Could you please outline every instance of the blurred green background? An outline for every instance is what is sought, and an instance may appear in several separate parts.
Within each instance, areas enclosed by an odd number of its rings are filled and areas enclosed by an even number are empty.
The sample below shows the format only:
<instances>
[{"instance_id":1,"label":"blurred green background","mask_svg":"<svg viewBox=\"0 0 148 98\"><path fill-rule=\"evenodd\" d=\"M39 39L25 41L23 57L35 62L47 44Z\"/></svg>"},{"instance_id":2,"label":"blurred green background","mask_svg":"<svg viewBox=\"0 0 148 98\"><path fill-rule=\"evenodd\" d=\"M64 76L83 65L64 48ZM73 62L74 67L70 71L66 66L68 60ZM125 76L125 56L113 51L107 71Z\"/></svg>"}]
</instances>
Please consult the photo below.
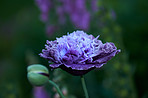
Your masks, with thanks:
<instances>
[{"instance_id":1,"label":"blurred green background","mask_svg":"<svg viewBox=\"0 0 148 98\"><path fill-rule=\"evenodd\" d=\"M104 41L102 42L110 41L114 42L117 47L121 49L122 52L106 64L102 69L90 72L85 76L87 84L88 91L91 97L92 98L148 98L148 65L147 61L148 51L148 33L148 11L147 0L108 0L99 0L98 6L103 6L104 10L100 10L95 14L90 15L95 19L91 19L89 30L83 30L95 36L100 35L100 39ZM32 92L33 88L28 81L26 77L27 74L26 69L29 64L40 63L48 67L48 63L45 59L40 58L38 54L40 53L47 39L52 40L63 35L78 29L69 21L63 25L57 25L60 27L51 35L47 35L45 29L46 25L39 20L40 11L37 6L33 0L1 0L0 3L0 98L32 98L33 94ZM61 75L61 81L56 83L61 86L59 87L65 86L70 94L78 98L84 97L79 77L72 76L65 72L60 69L56 71L51 71L51 77L54 81L54 79ZM112 19L112 18L108 16L109 12L112 8L116 14L116 19ZM99 26L99 23L105 23L105 26ZM52 21L57 21L55 17ZM46 90L50 89L50 85ZM55 93L51 91L50 93ZM79 89L76 87L80 87Z\"/></svg>"}]
</instances>

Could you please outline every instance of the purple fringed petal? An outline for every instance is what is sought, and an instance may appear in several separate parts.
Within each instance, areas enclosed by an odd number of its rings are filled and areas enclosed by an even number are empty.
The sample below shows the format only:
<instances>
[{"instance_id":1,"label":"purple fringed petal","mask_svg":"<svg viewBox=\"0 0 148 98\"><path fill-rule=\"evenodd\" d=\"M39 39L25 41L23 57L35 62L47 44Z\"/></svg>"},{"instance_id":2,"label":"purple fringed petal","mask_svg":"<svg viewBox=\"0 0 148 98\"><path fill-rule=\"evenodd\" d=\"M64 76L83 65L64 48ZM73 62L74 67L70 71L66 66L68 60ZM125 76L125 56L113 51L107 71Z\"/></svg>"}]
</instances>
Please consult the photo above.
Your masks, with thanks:
<instances>
[{"instance_id":1,"label":"purple fringed petal","mask_svg":"<svg viewBox=\"0 0 148 98\"><path fill-rule=\"evenodd\" d=\"M61 64L50 64L49 66L54 69L59 68Z\"/></svg>"},{"instance_id":2,"label":"purple fringed petal","mask_svg":"<svg viewBox=\"0 0 148 98\"><path fill-rule=\"evenodd\" d=\"M71 65L63 64L50 64L49 66L54 69L58 68L62 66L64 66L68 68L70 68L74 70L87 70L91 68L96 67L96 64L69 64ZM97 64L97 66L102 66L102 64Z\"/></svg>"},{"instance_id":3,"label":"purple fringed petal","mask_svg":"<svg viewBox=\"0 0 148 98\"><path fill-rule=\"evenodd\" d=\"M100 55L99 55L95 57L94 56L94 61L91 63L107 63L107 61L108 61L113 57L119 52L121 51L119 50L117 50L111 53Z\"/></svg>"},{"instance_id":4,"label":"purple fringed petal","mask_svg":"<svg viewBox=\"0 0 148 98\"><path fill-rule=\"evenodd\" d=\"M40 53L40 56L51 61L55 63L55 64L48 65L53 69L60 68L64 70L73 75L81 75L85 74L91 70L93 69L102 67L105 64L113 57L121 51L119 50L117 50L116 45L115 47L114 43L108 42L104 44L103 44L101 40L98 40L99 36L96 37L96 38L92 35L87 35L85 32L81 31L76 31L72 33L67 35L68 36L63 35L65 36L58 38L54 41L47 41L47 45L45 45L45 49L42 50L42 53Z\"/></svg>"},{"instance_id":5,"label":"purple fringed petal","mask_svg":"<svg viewBox=\"0 0 148 98\"><path fill-rule=\"evenodd\" d=\"M93 57L93 62L91 63L100 63L98 64L103 63L107 63L107 61L108 61L113 57L121 51L119 50L117 50L117 49L114 44L115 43L107 43L109 42L105 43L105 44L101 46L100 51L100 53L96 56Z\"/></svg>"},{"instance_id":6,"label":"purple fringed petal","mask_svg":"<svg viewBox=\"0 0 148 98\"><path fill-rule=\"evenodd\" d=\"M97 65L98 68L102 66L104 64L96 64L98 65L94 64L73 64L69 65L65 64L50 64L49 66L54 69L59 68L63 69L64 70L67 72L71 73L72 75L79 76L87 73L91 70L96 68Z\"/></svg>"},{"instance_id":7,"label":"purple fringed petal","mask_svg":"<svg viewBox=\"0 0 148 98\"><path fill-rule=\"evenodd\" d=\"M69 65L65 64L50 64L49 66L54 69L59 68L60 68L71 74L76 76L80 76L83 75L96 68L100 68L100 67L104 65L102 64L73 64Z\"/></svg>"}]
</instances>

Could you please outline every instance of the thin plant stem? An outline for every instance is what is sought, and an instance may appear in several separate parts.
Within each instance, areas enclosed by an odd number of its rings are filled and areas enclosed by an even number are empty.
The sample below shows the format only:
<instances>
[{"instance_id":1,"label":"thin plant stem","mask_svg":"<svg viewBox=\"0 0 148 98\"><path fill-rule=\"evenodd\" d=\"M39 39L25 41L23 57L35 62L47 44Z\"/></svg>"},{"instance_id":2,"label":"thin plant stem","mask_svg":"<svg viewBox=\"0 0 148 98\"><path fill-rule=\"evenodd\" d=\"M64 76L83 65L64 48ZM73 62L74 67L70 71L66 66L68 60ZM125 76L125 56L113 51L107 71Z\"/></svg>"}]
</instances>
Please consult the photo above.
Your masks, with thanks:
<instances>
[{"instance_id":1,"label":"thin plant stem","mask_svg":"<svg viewBox=\"0 0 148 98\"><path fill-rule=\"evenodd\" d=\"M85 95L86 98L89 98L86 86L84 78L84 76L81 76L81 80L83 88Z\"/></svg>"},{"instance_id":2,"label":"thin plant stem","mask_svg":"<svg viewBox=\"0 0 148 98\"><path fill-rule=\"evenodd\" d=\"M65 98L63 94L59 88L58 85L53 82L54 81L49 80L49 83L53 85L56 89L58 93L61 97L61 98Z\"/></svg>"}]
</instances>

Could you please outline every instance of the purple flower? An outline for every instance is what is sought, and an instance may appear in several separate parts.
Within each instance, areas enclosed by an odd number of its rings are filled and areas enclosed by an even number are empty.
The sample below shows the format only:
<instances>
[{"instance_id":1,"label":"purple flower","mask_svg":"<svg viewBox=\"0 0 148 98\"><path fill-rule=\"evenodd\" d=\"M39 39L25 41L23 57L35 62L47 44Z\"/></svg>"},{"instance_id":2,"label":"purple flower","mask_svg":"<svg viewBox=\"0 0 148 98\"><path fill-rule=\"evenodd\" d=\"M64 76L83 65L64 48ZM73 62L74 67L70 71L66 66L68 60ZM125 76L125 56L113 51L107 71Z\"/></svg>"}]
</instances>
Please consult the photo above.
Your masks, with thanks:
<instances>
[{"instance_id":1,"label":"purple flower","mask_svg":"<svg viewBox=\"0 0 148 98\"><path fill-rule=\"evenodd\" d=\"M50 98L49 94L45 91L44 87L34 87L33 94L34 94L34 98Z\"/></svg>"},{"instance_id":2,"label":"purple flower","mask_svg":"<svg viewBox=\"0 0 148 98\"><path fill-rule=\"evenodd\" d=\"M97 12L98 10L98 1L96 0L91 0L91 5L92 11Z\"/></svg>"},{"instance_id":3,"label":"purple flower","mask_svg":"<svg viewBox=\"0 0 148 98\"><path fill-rule=\"evenodd\" d=\"M48 18L49 11L51 7L51 1L49 0L36 0L36 3L39 8L41 12L41 16L40 14L41 20L43 22L47 22L49 17Z\"/></svg>"},{"instance_id":4,"label":"purple flower","mask_svg":"<svg viewBox=\"0 0 148 98\"><path fill-rule=\"evenodd\" d=\"M62 6L64 11L62 12L64 12L68 15L69 15L71 21L77 28L87 30L89 29L90 21L90 13L86 8L86 0L62 0L63 5Z\"/></svg>"},{"instance_id":5,"label":"purple flower","mask_svg":"<svg viewBox=\"0 0 148 98\"><path fill-rule=\"evenodd\" d=\"M61 6L60 6L56 8L56 12L59 18L59 20L58 18L59 24L64 24L66 22L66 18L64 14L65 14L64 8Z\"/></svg>"},{"instance_id":6,"label":"purple flower","mask_svg":"<svg viewBox=\"0 0 148 98\"><path fill-rule=\"evenodd\" d=\"M101 67L105 64L113 57L121 51L119 49L118 51L116 47L113 43L109 42L103 44L101 40L98 40L99 36L96 37L96 38L92 35L87 35L85 32L81 31L74 31L73 33L66 35L68 36L64 35L63 37L58 38L57 37L55 41L48 41L47 39L47 44L45 45L45 49L42 50L42 53L38 54L42 57L49 60L50 61L55 63L53 64L48 65L53 69L60 68L64 70L73 75L79 76L85 74L90 71L94 69L97 69Z\"/></svg>"},{"instance_id":7,"label":"purple flower","mask_svg":"<svg viewBox=\"0 0 148 98\"><path fill-rule=\"evenodd\" d=\"M53 25L48 26L50 25L48 25L46 28L46 33L48 36L52 36L52 34L56 31L58 27Z\"/></svg>"}]
</instances>

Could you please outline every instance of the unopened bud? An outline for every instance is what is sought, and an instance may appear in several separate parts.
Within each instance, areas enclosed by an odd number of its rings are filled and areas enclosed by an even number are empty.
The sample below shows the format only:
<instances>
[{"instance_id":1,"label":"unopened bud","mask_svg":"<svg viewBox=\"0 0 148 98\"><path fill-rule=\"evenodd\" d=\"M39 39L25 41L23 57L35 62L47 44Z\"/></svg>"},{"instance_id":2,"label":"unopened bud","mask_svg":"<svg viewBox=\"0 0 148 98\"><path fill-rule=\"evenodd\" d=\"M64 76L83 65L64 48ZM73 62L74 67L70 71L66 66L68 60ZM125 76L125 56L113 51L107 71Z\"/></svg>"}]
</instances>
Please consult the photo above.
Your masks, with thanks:
<instances>
[{"instance_id":1,"label":"unopened bud","mask_svg":"<svg viewBox=\"0 0 148 98\"><path fill-rule=\"evenodd\" d=\"M28 66L27 70L28 72L27 77L29 81L32 85L39 86L41 86L45 84L49 79L49 73L48 69L44 66L39 64L34 64L29 66Z\"/></svg>"}]
</instances>

